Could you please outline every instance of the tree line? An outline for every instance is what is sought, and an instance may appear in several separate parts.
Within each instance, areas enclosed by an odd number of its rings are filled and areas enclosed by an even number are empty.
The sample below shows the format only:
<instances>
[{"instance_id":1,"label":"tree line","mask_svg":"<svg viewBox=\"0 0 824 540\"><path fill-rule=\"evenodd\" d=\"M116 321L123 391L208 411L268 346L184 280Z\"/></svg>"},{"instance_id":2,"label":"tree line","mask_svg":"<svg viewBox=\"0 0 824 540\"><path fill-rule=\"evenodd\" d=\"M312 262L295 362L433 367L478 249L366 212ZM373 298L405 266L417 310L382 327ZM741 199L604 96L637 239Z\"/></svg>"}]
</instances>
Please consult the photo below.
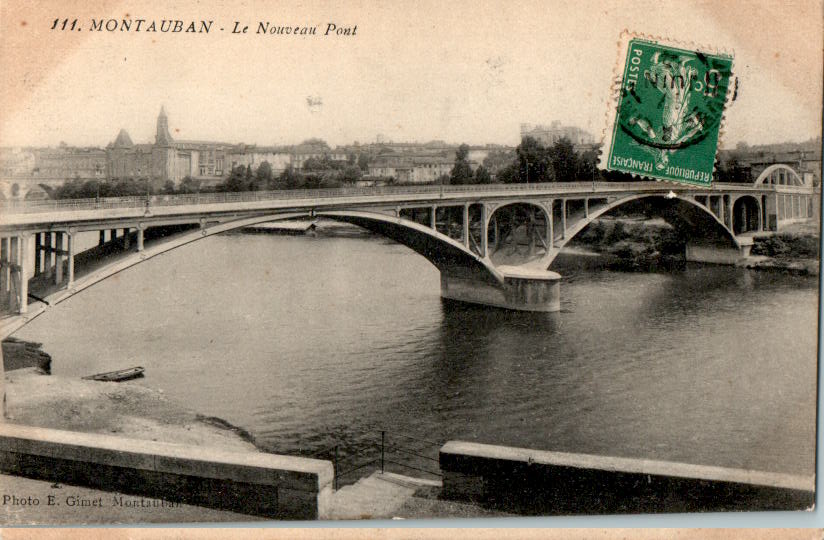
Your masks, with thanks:
<instances>
[{"instance_id":1,"label":"tree line","mask_svg":"<svg viewBox=\"0 0 824 540\"><path fill-rule=\"evenodd\" d=\"M570 182L583 181L628 181L632 176L624 174L600 171L597 166L598 156L598 149L588 150L581 153L576 152L572 143L566 138L561 139L551 146L547 146L535 138L526 136L515 150L510 152L500 151L490 153L473 174L468 159L469 146L461 144L456 153L456 161L448 180L451 184L518 183Z\"/></svg>"},{"instance_id":2,"label":"tree line","mask_svg":"<svg viewBox=\"0 0 824 540\"><path fill-rule=\"evenodd\" d=\"M308 158L299 170L290 165L277 175L269 161L261 162L254 170L251 165L240 165L233 167L228 176L219 184L205 184L200 180L186 175L177 186L170 180L159 188L147 178L104 180L88 180L74 179L57 188L43 186L51 198L58 199L184 194L207 192L224 192L332 188L351 185L363 178L371 158L368 154L351 154L346 161L335 161L328 156ZM434 183L455 185L501 183L529 183L595 181L616 181L625 182L637 179L628 174L601 170L596 166L599 158L597 148L578 153L571 142L564 137L549 147L532 137L526 136L513 151L492 151L474 171L469 160L469 145L461 144L456 151L454 164L449 174L440 176ZM721 182L749 183L753 181L752 172L733 157L717 161L715 180ZM396 183L394 178L386 179L389 184Z\"/></svg>"}]
</instances>

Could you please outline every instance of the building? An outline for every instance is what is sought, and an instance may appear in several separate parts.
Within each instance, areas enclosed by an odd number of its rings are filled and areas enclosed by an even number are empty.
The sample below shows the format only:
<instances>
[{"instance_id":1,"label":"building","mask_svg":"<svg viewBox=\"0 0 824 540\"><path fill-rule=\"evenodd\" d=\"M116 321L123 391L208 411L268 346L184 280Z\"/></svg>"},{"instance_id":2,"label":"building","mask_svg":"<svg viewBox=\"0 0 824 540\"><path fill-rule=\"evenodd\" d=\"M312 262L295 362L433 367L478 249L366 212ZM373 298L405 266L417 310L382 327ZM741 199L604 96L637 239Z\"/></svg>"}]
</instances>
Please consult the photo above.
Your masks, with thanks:
<instances>
[{"instance_id":1,"label":"building","mask_svg":"<svg viewBox=\"0 0 824 540\"><path fill-rule=\"evenodd\" d=\"M749 176L754 181L767 167L777 164L783 164L793 168L807 185L821 186L821 172L822 168L821 151L821 137L807 141L798 143L780 143L751 146L741 143L734 149L723 149L719 151L719 160L728 164L733 162L742 169L749 172Z\"/></svg>"},{"instance_id":2,"label":"building","mask_svg":"<svg viewBox=\"0 0 824 540\"><path fill-rule=\"evenodd\" d=\"M17 178L49 185L59 185L68 180L80 180L103 179L107 178L107 155L105 149L94 147L70 147L62 143L59 147L29 148L0 148L0 177L7 178Z\"/></svg>"},{"instance_id":3,"label":"building","mask_svg":"<svg viewBox=\"0 0 824 540\"><path fill-rule=\"evenodd\" d=\"M115 140L107 146L108 179L136 179L147 178L156 189L171 181L177 184L187 176L209 183L215 183L224 177L229 171L226 166L231 164L231 156L235 149L235 145L222 142L183 140L174 140L168 130L168 120L165 110L162 106L157 119L155 140L153 144L134 144L125 129L121 129Z\"/></svg>"},{"instance_id":4,"label":"building","mask_svg":"<svg viewBox=\"0 0 824 540\"><path fill-rule=\"evenodd\" d=\"M230 167L226 172L230 172L232 168L239 166L250 166L254 171L264 162L268 162L272 168L273 174L278 175L292 164L292 155L288 148L249 146L242 144L236 146L228 156L230 163Z\"/></svg>"},{"instance_id":5,"label":"building","mask_svg":"<svg viewBox=\"0 0 824 540\"><path fill-rule=\"evenodd\" d=\"M580 128L573 126L563 126L557 121L553 121L550 126L525 123L521 124L520 129L521 138L529 136L539 141L545 146L551 146L555 144L563 138L567 138L574 146L589 146L595 144L595 140L592 134Z\"/></svg>"},{"instance_id":6,"label":"building","mask_svg":"<svg viewBox=\"0 0 824 540\"><path fill-rule=\"evenodd\" d=\"M6 147L0 149L0 177L17 177L30 176L35 167L35 153L33 149L23 148L12 148Z\"/></svg>"},{"instance_id":7,"label":"building","mask_svg":"<svg viewBox=\"0 0 824 540\"><path fill-rule=\"evenodd\" d=\"M378 157L369 164L369 176L379 178L394 178L397 183L432 183L438 180L441 176L450 174L455 162L454 158L434 156L408 156L384 155Z\"/></svg>"},{"instance_id":8,"label":"building","mask_svg":"<svg viewBox=\"0 0 824 540\"><path fill-rule=\"evenodd\" d=\"M306 161L313 158L318 159L327 158L332 161L346 162L348 158L346 151L339 149L333 150L323 141L316 139L311 139L289 148L289 152L291 156L291 164L294 169L302 169Z\"/></svg>"}]
</instances>

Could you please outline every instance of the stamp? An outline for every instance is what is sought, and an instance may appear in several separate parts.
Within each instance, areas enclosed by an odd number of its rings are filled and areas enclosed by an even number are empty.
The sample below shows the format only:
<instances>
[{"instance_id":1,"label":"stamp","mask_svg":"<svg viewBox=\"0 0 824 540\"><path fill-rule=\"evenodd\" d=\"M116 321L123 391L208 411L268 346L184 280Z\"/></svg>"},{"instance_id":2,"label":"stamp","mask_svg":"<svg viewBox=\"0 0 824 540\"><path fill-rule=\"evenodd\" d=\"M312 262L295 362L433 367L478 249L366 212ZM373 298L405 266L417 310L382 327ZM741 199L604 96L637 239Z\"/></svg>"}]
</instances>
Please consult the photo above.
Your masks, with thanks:
<instances>
[{"instance_id":1,"label":"stamp","mask_svg":"<svg viewBox=\"0 0 824 540\"><path fill-rule=\"evenodd\" d=\"M608 120L600 166L604 170L617 171L655 179L701 186L711 186L716 155L728 92L731 86L733 55L669 43L662 40L625 34L621 42L619 62L620 85L608 112Z\"/></svg>"}]
</instances>

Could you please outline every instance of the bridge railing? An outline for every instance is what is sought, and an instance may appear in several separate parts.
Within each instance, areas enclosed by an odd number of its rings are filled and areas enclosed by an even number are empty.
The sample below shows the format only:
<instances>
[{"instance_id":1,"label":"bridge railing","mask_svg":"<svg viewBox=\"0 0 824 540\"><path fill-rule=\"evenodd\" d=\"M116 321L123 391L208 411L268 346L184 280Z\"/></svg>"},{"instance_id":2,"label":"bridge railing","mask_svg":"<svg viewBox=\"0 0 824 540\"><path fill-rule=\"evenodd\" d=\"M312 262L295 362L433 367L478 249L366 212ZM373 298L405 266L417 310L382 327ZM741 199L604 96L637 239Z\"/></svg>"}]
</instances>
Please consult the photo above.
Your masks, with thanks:
<instances>
[{"instance_id":1,"label":"bridge railing","mask_svg":"<svg viewBox=\"0 0 824 540\"><path fill-rule=\"evenodd\" d=\"M433 195L522 193L545 192L556 194L589 192L595 195L616 192L636 191L695 190L692 186L682 186L650 181L633 182L588 182L509 184L386 186L239 192L225 192L165 195L49 200L9 200L0 202L0 213L10 214L108 209L236 203L281 200L295 200L379 196L429 194ZM706 191L722 190L743 191L765 191L810 192L809 188L798 186L757 186L746 184L717 184Z\"/></svg>"}]
</instances>

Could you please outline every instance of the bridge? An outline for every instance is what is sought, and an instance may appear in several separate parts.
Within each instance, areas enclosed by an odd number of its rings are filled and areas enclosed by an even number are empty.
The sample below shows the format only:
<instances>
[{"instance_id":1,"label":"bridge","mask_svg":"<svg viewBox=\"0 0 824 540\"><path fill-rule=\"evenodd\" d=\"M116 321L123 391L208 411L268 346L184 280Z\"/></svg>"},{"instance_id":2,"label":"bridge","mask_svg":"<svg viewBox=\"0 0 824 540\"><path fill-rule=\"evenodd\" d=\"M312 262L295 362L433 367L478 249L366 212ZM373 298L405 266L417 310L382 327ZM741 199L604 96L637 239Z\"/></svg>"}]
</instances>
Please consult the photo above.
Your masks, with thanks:
<instances>
[{"instance_id":1,"label":"bridge","mask_svg":"<svg viewBox=\"0 0 824 540\"><path fill-rule=\"evenodd\" d=\"M654 208L662 218L686 234L688 260L730 264L748 255L754 237L780 231L786 224L808 219L818 211L818 189L806 186L792 169L784 165L767 168L753 184L716 184L709 188L644 181L624 183L598 182L453 186L411 186L180 195L71 200L7 201L0 203L0 338L6 337L54 305L123 270L178 247L228 231L272 221L323 217L354 224L402 243L428 259L441 273L441 296L451 299L523 311L556 311L560 309L560 275L549 270L560 250L593 221L615 209ZM78 234L98 234L97 245L79 252Z\"/></svg>"}]
</instances>

